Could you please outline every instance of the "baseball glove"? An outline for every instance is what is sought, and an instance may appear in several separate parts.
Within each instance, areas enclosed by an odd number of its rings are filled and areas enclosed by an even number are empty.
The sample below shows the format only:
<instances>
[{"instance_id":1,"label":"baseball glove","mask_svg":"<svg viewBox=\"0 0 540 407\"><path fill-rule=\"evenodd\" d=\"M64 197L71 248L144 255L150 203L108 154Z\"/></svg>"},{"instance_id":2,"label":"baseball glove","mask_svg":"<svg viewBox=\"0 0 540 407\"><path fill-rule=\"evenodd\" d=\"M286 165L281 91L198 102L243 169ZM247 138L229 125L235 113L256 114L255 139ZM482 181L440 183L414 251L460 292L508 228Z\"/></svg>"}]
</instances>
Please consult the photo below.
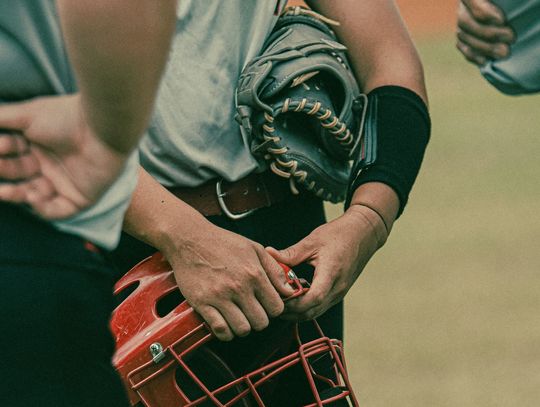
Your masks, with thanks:
<instances>
[{"instance_id":1,"label":"baseball glove","mask_svg":"<svg viewBox=\"0 0 540 407\"><path fill-rule=\"evenodd\" d=\"M333 202L340 202L344 200L350 173L351 159L360 144L362 122L365 115L367 98L362 94L349 66L345 53L346 47L336 41L336 37L328 24L338 24L308 9L296 7L285 10L263 47L262 53L247 64L240 76L236 92L237 118L244 136L250 144L253 154L268 161L273 172L282 177L289 179L293 193L298 193L300 188L311 191L321 198Z\"/></svg>"}]
</instances>

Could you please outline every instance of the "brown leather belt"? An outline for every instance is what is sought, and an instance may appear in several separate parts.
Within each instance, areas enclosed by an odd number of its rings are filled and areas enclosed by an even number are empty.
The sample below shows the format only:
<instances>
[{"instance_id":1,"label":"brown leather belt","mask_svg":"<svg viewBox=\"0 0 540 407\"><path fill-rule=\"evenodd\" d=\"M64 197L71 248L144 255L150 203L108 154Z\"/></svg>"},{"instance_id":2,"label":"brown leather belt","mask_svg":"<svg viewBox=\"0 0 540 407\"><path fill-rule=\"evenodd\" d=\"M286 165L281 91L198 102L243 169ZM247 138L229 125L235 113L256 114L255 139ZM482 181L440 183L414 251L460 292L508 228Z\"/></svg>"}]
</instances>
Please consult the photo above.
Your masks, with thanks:
<instances>
[{"instance_id":1,"label":"brown leather belt","mask_svg":"<svg viewBox=\"0 0 540 407\"><path fill-rule=\"evenodd\" d=\"M181 187L171 187L169 191L205 216L225 215L234 220L246 217L258 208L268 207L293 195L287 181L270 172L265 172L258 174L253 173L238 181L230 183L222 180L208 182L200 186L191 188Z\"/></svg>"}]
</instances>

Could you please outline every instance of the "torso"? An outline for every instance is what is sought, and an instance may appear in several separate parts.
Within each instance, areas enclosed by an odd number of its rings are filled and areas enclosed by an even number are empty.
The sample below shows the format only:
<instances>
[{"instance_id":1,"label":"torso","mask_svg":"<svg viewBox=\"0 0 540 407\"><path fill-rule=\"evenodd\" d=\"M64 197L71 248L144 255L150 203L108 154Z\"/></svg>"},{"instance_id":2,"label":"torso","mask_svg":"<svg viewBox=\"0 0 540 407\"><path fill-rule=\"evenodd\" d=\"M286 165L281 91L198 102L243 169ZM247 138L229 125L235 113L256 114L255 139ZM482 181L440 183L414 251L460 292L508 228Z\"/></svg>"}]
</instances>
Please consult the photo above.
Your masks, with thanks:
<instances>
[{"instance_id":1,"label":"torso","mask_svg":"<svg viewBox=\"0 0 540 407\"><path fill-rule=\"evenodd\" d=\"M156 108L156 112L148 133L141 145L141 164L165 186L194 186L215 178L223 178L233 181L261 169L264 165L257 162L250 153L248 142L244 140L235 121L234 92L237 80L244 65L258 53L277 19L277 14L285 3L265 0L204 0L184 0L179 3L177 29L167 72L163 80Z\"/></svg>"}]
</instances>

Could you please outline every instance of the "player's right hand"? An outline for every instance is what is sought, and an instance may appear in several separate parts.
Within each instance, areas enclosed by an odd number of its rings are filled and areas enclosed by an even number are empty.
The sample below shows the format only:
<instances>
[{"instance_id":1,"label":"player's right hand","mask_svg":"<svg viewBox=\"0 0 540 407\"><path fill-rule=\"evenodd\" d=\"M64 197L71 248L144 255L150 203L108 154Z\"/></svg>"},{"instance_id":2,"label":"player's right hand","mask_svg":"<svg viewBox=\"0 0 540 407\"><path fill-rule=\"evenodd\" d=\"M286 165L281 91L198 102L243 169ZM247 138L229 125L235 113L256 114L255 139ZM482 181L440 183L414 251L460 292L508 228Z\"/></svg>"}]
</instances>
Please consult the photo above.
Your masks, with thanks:
<instances>
[{"instance_id":1,"label":"player's right hand","mask_svg":"<svg viewBox=\"0 0 540 407\"><path fill-rule=\"evenodd\" d=\"M245 336L253 330L259 331L267 327L270 319L278 316L284 311L284 303L282 299L290 296L295 292L287 282L282 268L266 251L261 245L239 235L215 226L201 217L196 227L191 227L187 233L186 224L179 228L178 236L169 236L168 241L173 243L166 248L160 247L173 269L176 280L183 295L191 306L201 315L217 338L224 341L232 340L234 336ZM178 222L187 222L184 218Z\"/></svg>"},{"instance_id":2,"label":"player's right hand","mask_svg":"<svg viewBox=\"0 0 540 407\"><path fill-rule=\"evenodd\" d=\"M457 19L457 34L456 46L458 49L468 61L480 66L484 64L489 60L493 60L507 57L510 53L510 46L515 40L515 34L511 27L507 25L505 15L498 7L488 0L461 0L459 5Z\"/></svg>"}]
</instances>

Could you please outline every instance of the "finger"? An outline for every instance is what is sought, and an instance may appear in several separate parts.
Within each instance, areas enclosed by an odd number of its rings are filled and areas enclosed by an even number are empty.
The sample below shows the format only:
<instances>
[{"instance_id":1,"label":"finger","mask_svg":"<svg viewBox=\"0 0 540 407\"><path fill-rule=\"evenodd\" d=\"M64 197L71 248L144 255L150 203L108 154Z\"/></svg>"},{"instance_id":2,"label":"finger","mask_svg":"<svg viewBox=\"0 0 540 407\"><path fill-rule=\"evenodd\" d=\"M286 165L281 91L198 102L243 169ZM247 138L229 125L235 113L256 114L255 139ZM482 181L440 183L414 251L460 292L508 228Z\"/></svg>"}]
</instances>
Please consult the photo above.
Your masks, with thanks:
<instances>
[{"instance_id":1,"label":"finger","mask_svg":"<svg viewBox=\"0 0 540 407\"><path fill-rule=\"evenodd\" d=\"M23 184L5 183L0 183L0 200L5 202L18 203L26 203L26 198L27 186Z\"/></svg>"},{"instance_id":2,"label":"finger","mask_svg":"<svg viewBox=\"0 0 540 407\"><path fill-rule=\"evenodd\" d=\"M464 44L458 40L456 44L456 48L460 51L465 58L465 59L474 64L479 66L483 66L487 61L485 57L475 54L470 47Z\"/></svg>"},{"instance_id":3,"label":"finger","mask_svg":"<svg viewBox=\"0 0 540 407\"><path fill-rule=\"evenodd\" d=\"M487 0L462 0L462 3L468 10L476 21L502 25L505 24L505 16L501 9L494 5L491 1Z\"/></svg>"},{"instance_id":4,"label":"finger","mask_svg":"<svg viewBox=\"0 0 540 407\"><path fill-rule=\"evenodd\" d=\"M232 331L236 336L243 337L248 335L251 331L251 326L246 316L237 305L231 302L228 302L218 307L215 306L219 311L226 321L228 325Z\"/></svg>"},{"instance_id":5,"label":"finger","mask_svg":"<svg viewBox=\"0 0 540 407\"><path fill-rule=\"evenodd\" d=\"M279 262L283 263L291 267L293 267L305 261L311 257L314 253L314 245L311 244L311 240L309 236L294 244L285 249L281 250L277 250L272 247L267 247L266 249L269 254L275 259Z\"/></svg>"},{"instance_id":6,"label":"finger","mask_svg":"<svg viewBox=\"0 0 540 407\"><path fill-rule=\"evenodd\" d=\"M27 128L29 124L29 107L31 102L19 102L15 103L4 104L0 105L0 129L23 130Z\"/></svg>"},{"instance_id":7,"label":"finger","mask_svg":"<svg viewBox=\"0 0 540 407\"><path fill-rule=\"evenodd\" d=\"M309 290L302 296L288 302L285 307L286 309L286 313L292 312L298 314L304 314L313 309L315 310L326 306L333 300L334 296L332 290L336 283L332 269L321 262L315 270L313 281Z\"/></svg>"},{"instance_id":8,"label":"finger","mask_svg":"<svg viewBox=\"0 0 540 407\"><path fill-rule=\"evenodd\" d=\"M6 157L0 157L0 179L13 181L29 179L40 174L40 165L36 158L30 154L26 154L24 155Z\"/></svg>"},{"instance_id":9,"label":"finger","mask_svg":"<svg viewBox=\"0 0 540 407\"><path fill-rule=\"evenodd\" d=\"M52 183L44 177L37 177L28 182L28 187L26 197L27 202L31 205L35 205L41 201L50 201L58 194Z\"/></svg>"},{"instance_id":10,"label":"finger","mask_svg":"<svg viewBox=\"0 0 540 407\"><path fill-rule=\"evenodd\" d=\"M470 35L464 31L458 30L457 35L458 40L466 45L471 48L475 55L489 58L494 59L498 59L507 57L510 53L510 49L508 45L501 43L495 43L497 44L490 43L480 40L475 37Z\"/></svg>"},{"instance_id":11,"label":"finger","mask_svg":"<svg viewBox=\"0 0 540 407\"><path fill-rule=\"evenodd\" d=\"M458 13L458 23L457 25L460 30L464 31L473 36L491 43L496 43L500 42L510 44L515 41L515 34L511 27L507 26L503 26L487 25L481 24L474 20L467 10L464 9Z\"/></svg>"},{"instance_id":12,"label":"finger","mask_svg":"<svg viewBox=\"0 0 540 407\"><path fill-rule=\"evenodd\" d=\"M69 217L84 209L74 204L71 200L70 200L63 196L59 195L54 195L53 199L41 200L37 197L33 203L32 201L31 207L36 214L47 220L56 220Z\"/></svg>"},{"instance_id":13,"label":"finger","mask_svg":"<svg viewBox=\"0 0 540 407\"><path fill-rule=\"evenodd\" d=\"M50 209L48 209L50 202L56 195L56 191L51 183L43 177L38 177L29 181L16 183L0 183L0 200L7 202L20 204L24 203L29 205L31 210L40 216L49 219L46 215ZM63 213L61 213L51 218L54 219L61 217L68 217Z\"/></svg>"},{"instance_id":14,"label":"finger","mask_svg":"<svg viewBox=\"0 0 540 407\"><path fill-rule=\"evenodd\" d=\"M29 148L29 144L26 139L22 136L14 134L0 134L0 155L5 156L10 156L24 154L28 152Z\"/></svg>"},{"instance_id":15,"label":"finger","mask_svg":"<svg viewBox=\"0 0 540 407\"><path fill-rule=\"evenodd\" d=\"M248 321L252 329L256 331L260 331L266 328L269 323L269 319L267 313L263 307L255 297L251 297L247 298L244 298L242 304L238 304Z\"/></svg>"},{"instance_id":16,"label":"finger","mask_svg":"<svg viewBox=\"0 0 540 407\"><path fill-rule=\"evenodd\" d=\"M233 339L234 335L228 324L224 318L219 311L215 308L211 306L206 306L196 310L209 326L212 332L216 338L222 341L229 341Z\"/></svg>"},{"instance_id":17,"label":"finger","mask_svg":"<svg viewBox=\"0 0 540 407\"><path fill-rule=\"evenodd\" d=\"M271 310L266 309L272 317L279 315L282 310L282 302L281 297L286 298L294 294L294 290L287 281L284 270L272 256L266 250L257 251L257 255L266 275L266 279L270 284L263 286L259 293L262 297L262 299L267 306L270 301L272 303ZM276 310L275 307L281 308Z\"/></svg>"},{"instance_id":18,"label":"finger","mask_svg":"<svg viewBox=\"0 0 540 407\"><path fill-rule=\"evenodd\" d=\"M259 256L259 260L264 269L261 272L260 280L256 281L254 285L254 293L261 306L264 308L266 314L271 318L277 317L283 312L284 304L282 297L286 297L291 296L294 292L293 288L287 283L283 269L263 249L261 252L257 251L257 255Z\"/></svg>"}]
</instances>

